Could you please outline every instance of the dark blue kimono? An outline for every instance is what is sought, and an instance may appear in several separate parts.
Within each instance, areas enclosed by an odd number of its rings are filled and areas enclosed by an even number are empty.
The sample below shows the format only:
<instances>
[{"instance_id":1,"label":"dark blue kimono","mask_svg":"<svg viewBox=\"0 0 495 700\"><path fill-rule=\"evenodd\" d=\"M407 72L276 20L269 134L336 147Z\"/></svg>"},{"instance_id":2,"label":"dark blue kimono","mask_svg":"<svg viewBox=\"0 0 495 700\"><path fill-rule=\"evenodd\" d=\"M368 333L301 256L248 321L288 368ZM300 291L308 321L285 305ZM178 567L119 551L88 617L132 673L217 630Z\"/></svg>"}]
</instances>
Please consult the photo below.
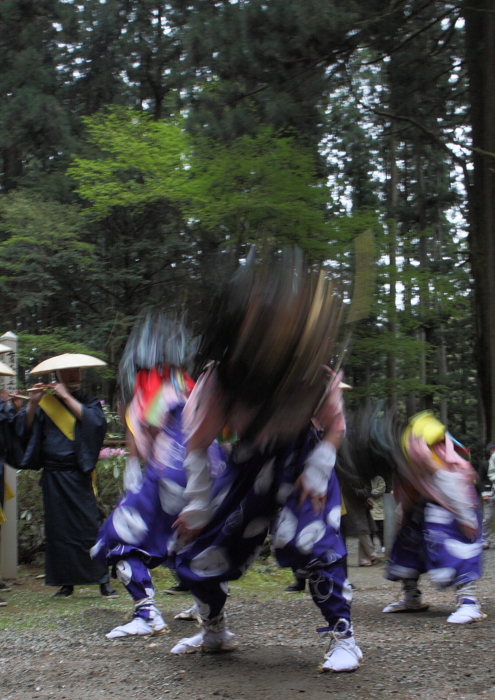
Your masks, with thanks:
<instances>
[{"instance_id":1,"label":"dark blue kimono","mask_svg":"<svg viewBox=\"0 0 495 700\"><path fill-rule=\"evenodd\" d=\"M20 444L15 432L13 423L15 415L13 408L6 403L3 399L0 399L0 506L3 506L4 500L4 465L7 464L17 469L22 461L22 452Z\"/></svg>"},{"instance_id":2,"label":"dark blue kimono","mask_svg":"<svg viewBox=\"0 0 495 700\"><path fill-rule=\"evenodd\" d=\"M15 417L16 431L25 444L25 453L20 469L44 470L40 482L43 492L45 519L45 584L52 586L101 584L108 581L108 569L90 558L89 551L94 544L100 522L97 504L92 485L92 476L105 435L107 424L99 400L76 391L72 394L83 406L82 421L76 420L74 441L69 440L41 408L37 408L32 426L26 429L24 408Z\"/></svg>"}]
</instances>

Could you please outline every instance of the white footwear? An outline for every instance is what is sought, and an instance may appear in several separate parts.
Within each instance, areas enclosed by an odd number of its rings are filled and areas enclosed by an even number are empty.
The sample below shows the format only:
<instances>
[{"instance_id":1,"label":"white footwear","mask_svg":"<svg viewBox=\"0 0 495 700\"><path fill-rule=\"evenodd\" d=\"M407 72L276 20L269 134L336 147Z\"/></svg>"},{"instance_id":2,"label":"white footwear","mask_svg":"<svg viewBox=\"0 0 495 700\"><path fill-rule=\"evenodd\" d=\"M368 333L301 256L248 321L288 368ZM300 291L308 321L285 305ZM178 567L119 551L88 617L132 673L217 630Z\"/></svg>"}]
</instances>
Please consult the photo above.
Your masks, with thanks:
<instances>
[{"instance_id":1,"label":"white footwear","mask_svg":"<svg viewBox=\"0 0 495 700\"><path fill-rule=\"evenodd\" d=\"M109 639L119 638L131 636L159 636L169 632L167 625L159 613L152 621L151 624L141 617L134 617L133 620L125 625L119 626L115 628L105 636Z\"/></svg>"},{"instance_id":2,"label":"white footwear","mask_svg":"<svg viewBox=\"0 0 495 700\"><path fill-rule=\"evenodd\" d=\"M447 618L447 622L457 624L466 624L479 621L486 619L487 615L483 613L477 603L463 603Z\"/></svg>"},{"instance_id":3,"label":"white footwear","mask_svg":"<svg viewBox=\"0 0 495 700\"><path fill-rule=\"evenodd\" d=\"M234 640L236 636L226 628L220 632L212 632L202 631L193 637L181 639L172 649L170 653L179 655L193 653L200 651L211 652L225 652L230 651L236 648Z\"/></svg>"},{"instance_id":4,"label":"white footwear","mask_svg":"<svg viewBox=\"0 0 495 700\"><path fill-rule=\"evenodd\" d=\"M334 630L327 632L321 636L330 636L331 640L324 658L325 660L319 669L324 672L348 672L356 670L359 666L363 656L362 652L355 642L355 638L352 634L352 628L347 620L339 620L335 626ZM345 628L341 631L337 631L337 626L345 622Z\"/></svg>"},{"instance_id":5,"label":"white footwear","mask_svg":"<svg viewBox=\"0 0 495 700\"><path fill-rule=\"evenodd\" d=\"M190 609L185 610L174 616L174 619L178 620L195 621L202 622L196 602Z\"/></svg>"},{"instance_id":6,"label":"white footwear","mask_svg":"<svg viewBox=\"0 0 495 700\"><path fill-rule=\"evenodd\" d=\"M382 611L384 613L421 612L425 611L429 609L429 604L420 602L412 602L409 604L404 600L400 600L402 601L397 601L386 606Z\"/></svg>"},{"instance_id":7,"label":"white footwear","mask_svg":"<svg viewBox=\"0 0 495 700\"><path fill-rule=\"evenodd\" d=\"M204 633L202 630L201 632L192 637L188 638L183 638L171 649L170 653L179 655L182 654L194 653L202 650L202 648Z\"/></svg>"},{"instance_id":8,"label":"white footwear","mask_svg":"<svg viewBox=\"0 0 495 700\"><path fill-rule=\"evenodd\" d=\"M234 641L235 636L225 624L225 615L222 613L214 619L202 622L202 631L193 637L180 640L172 649L170 653L175 654L179 654L194 653L198 651L213 652L224 652L233 650L236 646Z\"/></svg>"}]
</instances>

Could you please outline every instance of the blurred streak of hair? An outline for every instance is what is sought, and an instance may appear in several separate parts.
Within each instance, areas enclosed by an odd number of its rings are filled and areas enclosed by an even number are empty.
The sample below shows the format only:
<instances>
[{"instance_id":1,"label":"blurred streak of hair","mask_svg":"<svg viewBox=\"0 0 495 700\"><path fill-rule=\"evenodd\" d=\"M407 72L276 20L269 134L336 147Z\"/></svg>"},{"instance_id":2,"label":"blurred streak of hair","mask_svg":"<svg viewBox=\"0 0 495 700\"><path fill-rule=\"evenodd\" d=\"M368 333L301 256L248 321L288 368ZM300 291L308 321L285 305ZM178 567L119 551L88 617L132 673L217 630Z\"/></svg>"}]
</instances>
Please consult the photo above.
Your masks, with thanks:
<instances>
[{"instance_id":1,"label":"blurred streak of hair","mask_svg":"<svg viewBox=\"0 0 495 700\"><path fill-rule=\"evenodd\" d=\"M230 281L224 285L214 301L199 346L195 370L198 374L212 360L216 365L218 377L229 404L239 403L249 408L256 408L255 416L245 434L246 439L255 436L269 421L274 433L281 439L290 439L309 419L326 389L327 373L324 367L333 355L342 318L342 298L327 275L306 262L301 251L293 246L269 254L259 254L254 248L250 251L245 264L241 265Z\"/></svg>"},{"instance_id":2,"label":"blurred streak of hair","mask_svg":"<svg viewBox=\"0 0 495 700\"><path fill-rule=\"evenodd\" d=\"M180 368L186 367L191 361L197 350L197 342L191 339L186 328L184 319L179 319L151 310L144 310L137 319L134 324L125 347L119 366L118 381L121 402L123 406L128 405L133 395L136 377L138 370L168 365Z\"/></svg>"}]
</instances>

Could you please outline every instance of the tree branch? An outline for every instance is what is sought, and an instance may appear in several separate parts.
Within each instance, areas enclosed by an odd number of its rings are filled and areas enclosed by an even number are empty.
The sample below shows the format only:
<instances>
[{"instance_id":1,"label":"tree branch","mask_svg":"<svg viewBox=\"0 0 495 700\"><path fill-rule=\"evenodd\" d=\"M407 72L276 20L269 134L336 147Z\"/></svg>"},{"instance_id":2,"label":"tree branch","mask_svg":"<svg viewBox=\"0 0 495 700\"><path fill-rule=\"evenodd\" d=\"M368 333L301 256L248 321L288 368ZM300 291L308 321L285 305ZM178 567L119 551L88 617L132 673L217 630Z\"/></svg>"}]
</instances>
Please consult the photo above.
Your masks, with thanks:
<instances>
[{"instance_id":1,"label":"tree branch","mask_svg":"<svg viewBox=\"0 0 495 700\"><path fill-rule=\"evenodd\" d=\"M401 49L411 41L419 35L433 26L452 13L455 8L453 7L448 10L428 23L429 24L424 25L407 37L402 42L392 49L375 60L363 63L363 65L372 65L377 63L381 61L395 53Z\"/></svg>"}]
</instances>

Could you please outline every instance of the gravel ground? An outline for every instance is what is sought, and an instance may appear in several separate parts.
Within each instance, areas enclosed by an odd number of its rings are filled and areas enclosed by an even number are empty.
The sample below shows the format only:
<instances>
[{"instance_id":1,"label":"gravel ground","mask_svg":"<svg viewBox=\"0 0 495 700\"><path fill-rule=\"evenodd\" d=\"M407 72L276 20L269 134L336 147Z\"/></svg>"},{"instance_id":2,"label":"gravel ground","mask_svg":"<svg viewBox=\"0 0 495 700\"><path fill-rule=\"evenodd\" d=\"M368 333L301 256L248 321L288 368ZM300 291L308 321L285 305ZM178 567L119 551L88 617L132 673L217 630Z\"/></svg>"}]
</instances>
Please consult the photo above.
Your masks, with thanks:
<instances>
[{"instance_id":1,"label":"gravel ground","mask_svg":"<svg viewBox=\"0 0 495 700\"><path fill-rule=\"evenodd\" d=\"M495 700L495 670L493 662L493 640L495 632L495 610L494 595L495 551L487 551L485 575L479 587L479 595L487 620L468 626L447 625L445 619L453 608L453 591L438 592L425 580L423 587L424 598L432 604L428 612L409 615L382 615L383 606L398 597L401 587L383 580L383 564L369 569L350 567L350 578L357 587L353 607L354 632L365 656L360 669L350 674L321 674L316 670L325 650L325 642L318 639L313 629L322 622L308 594L286 595L272 591L259 594L235 585L227 607L231 629L237 634L238 650L223 655L197 654L176 658L167 652L178 639L195 633L195 623L174 621L172 616L188 605L190 598L157 595L171 628L171 634L154 639L105 640L104 634L122 621L128 604L123 594L120 601L106 601L97 597L94 588L79 589L73 598L54 602L31 571L24 574L10 595L8 608L1 609L3 628L0 632L0 700L30 700L35 697L62 700L111 699L198 700L231 698L281 700L304 697L308 700L324 698L418 700ZM22 606L31 607L31 618Z\"/></svg>"}]
</instances>

